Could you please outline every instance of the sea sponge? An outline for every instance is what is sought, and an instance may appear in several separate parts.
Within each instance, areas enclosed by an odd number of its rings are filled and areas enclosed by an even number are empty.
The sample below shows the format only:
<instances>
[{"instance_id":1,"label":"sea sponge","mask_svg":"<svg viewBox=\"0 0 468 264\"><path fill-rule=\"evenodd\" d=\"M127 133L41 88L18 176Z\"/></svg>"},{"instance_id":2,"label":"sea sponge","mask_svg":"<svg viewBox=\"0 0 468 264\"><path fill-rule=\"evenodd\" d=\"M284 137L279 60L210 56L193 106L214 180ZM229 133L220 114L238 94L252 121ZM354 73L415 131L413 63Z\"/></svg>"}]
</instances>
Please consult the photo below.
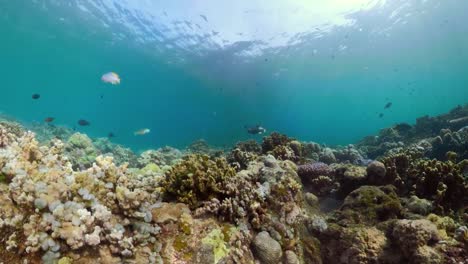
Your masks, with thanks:
<instances>
[{"instance_id":1,"label":"sea sponge","mask_svg":"<svg viewBox=\"0 0 468 264\"><path fill-rule=\"evenodd\" d=\"M190 205L190 207L195 208L199 206L201 202L210 200L214 198L222 199L224 196L223 192L228 178L235 176L235 170L227 162L224 158L210 158L209 156L200 154L194 154L188 156L181 162L172 167L172 169L166 173L166 177L161 184L165 199L170 200L175 200Z\"/></svg>"}]
</instances>

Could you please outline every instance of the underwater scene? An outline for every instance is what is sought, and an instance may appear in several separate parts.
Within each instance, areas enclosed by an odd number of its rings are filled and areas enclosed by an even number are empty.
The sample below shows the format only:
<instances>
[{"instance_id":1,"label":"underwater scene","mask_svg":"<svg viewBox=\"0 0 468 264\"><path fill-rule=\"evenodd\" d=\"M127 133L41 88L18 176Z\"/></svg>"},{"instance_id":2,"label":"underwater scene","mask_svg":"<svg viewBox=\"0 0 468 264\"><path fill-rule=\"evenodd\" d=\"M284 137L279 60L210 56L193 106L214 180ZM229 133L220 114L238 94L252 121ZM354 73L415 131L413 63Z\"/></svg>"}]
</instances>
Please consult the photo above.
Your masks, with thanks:
<instances>
[{"instance_id":1,"label":"underwater scene","mask_svg":"<svg viewBox=\"0 0 468 264\"><path fill-rule=\"evenodd\" d=\"M0 0L0 263L23 264L151 263L198 264L403 264L468 263L468 26L467 19L468 0L173 0Z\"/></svg>"}]
</instances>

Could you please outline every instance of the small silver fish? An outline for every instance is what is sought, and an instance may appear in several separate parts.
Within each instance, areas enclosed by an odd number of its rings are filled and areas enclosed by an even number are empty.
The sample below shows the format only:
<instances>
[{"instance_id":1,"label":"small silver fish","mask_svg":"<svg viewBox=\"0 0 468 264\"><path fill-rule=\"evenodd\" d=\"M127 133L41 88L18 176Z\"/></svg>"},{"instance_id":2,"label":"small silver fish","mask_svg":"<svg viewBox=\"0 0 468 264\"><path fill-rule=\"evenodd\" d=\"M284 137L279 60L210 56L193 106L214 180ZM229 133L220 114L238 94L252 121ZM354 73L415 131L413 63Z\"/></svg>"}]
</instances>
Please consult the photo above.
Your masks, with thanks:
<instances>
[{"instance_id":1,"label":"small silver fish","mask_svg":"<svg viewBox=\"0 0 468 264\"><path fill-rule=\"evenodd\" d=\"M114 72L109 72L102 75L101 80L106 83L109 83L115 85L120 84L121 80L118 74Z\"/></svg>"},{"instance_id":2,"label":"small silver fish","mask_svg":"<svg viewBox=\"0 0 468 264\"><path fill-rule=\"evenodd\" d=\"M142 129L141 129L134 132L135 137L136 136L140 135L144 135L150 133L150 129L146 128Z\"/></svg>"}]
</instances>

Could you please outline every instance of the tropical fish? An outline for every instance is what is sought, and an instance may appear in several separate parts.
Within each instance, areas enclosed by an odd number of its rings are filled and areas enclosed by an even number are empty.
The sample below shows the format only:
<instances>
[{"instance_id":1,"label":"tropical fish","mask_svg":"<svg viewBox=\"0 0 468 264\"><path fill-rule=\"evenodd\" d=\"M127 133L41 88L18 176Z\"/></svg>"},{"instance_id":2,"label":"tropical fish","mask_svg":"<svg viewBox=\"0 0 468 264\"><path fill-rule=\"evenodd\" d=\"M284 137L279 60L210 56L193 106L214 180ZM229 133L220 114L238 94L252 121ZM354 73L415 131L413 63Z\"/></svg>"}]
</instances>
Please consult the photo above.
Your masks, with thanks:
<instances>
[{"instance_id":1,"label":"tropical fish","mask_svg":"<svg viewBox=\"0 0 468 264\"><path fill-rule=\"evenodd\" d=\"M38 93L32 95L32 99L36 100L40 98L40 94L36 94Z\"/></svg>"},{"instance_id":2,"label":"tropical fish","mask_svg":"<svg viewBox=\"0 0 468 264\"><path fill-rule=\"evenodd\" d=\"M249 127L245 126L245 129L246 127L248 133L251 134L262 134L266 132L266 129L260 126L261 125L257 125L253 127Z\"/></svg>"},{"instance_id":3,"label":"tropical fish","mask_svg":"<svg viewBox=\"0 0 468 264\"><path fill-rule=\"evenodd\" d=\"M109 72L102 75L101 80L106 83L109 83L115 85L120 84L121 80L118 74L114 72Z\"/></svg>"},{"instance_id":4,"label":"tropical fish","mask_svg":"<svg viewBox=\"0 0 468 264\"><path fill-rule=\"evenodd\" d=\"M90 124L90 122L86 120L82 119L81 119L79 120L78 121L78 125L83 126L89 126Z\"/></svg>"},{"instance_id":5,"label":"tropical fish","mask_svg":"<svg viewBox=\"0 0 468 264\"><path fill-rule=\"evenodd\" d=\"M146 128L142 129L141 129L134 132L134 134L135 136L140 135L144 135L150 133L150 129Z\"/></svg>"},{"instance_id":6,"label":"tropical fish","mask_svg":"<svg viewBox=\"0 0 468 264\"><path fill-rule=\"evenodd\" d=\"M49 123L53 122L55 119L54 117L48 117L44 119L44 122Z\"/></svg>"},{"instance_id":7,"label":"tropical fish","mask_svg":"<svg viewBox=\"0 0 468 264\"><path fill-rule=\"evenodd\" d=\"M382 113L381 113L379 114L379 118L381 118L385 115Z\"/></svg>"},{"instance_id":8,"label":"tropical fish","mask_svg":"<svg viewBox=\"0 0 468 264\"><path fill-rule=\"evenodd\" d=\"M387 109L391 107L392 106L392 102L388 102L384 107L384 109Z\"/></svg>"},{"instance_id":9,"label":"tropical fish","mask_svg":"<svg viewBox=\"0 0 468 264\"><path fill-rule=\"evenodd\" d=\"M115 136L116 135L112 132L109 132L108 134L108 138L114 138Z\"/></svg>"}]
</instances>

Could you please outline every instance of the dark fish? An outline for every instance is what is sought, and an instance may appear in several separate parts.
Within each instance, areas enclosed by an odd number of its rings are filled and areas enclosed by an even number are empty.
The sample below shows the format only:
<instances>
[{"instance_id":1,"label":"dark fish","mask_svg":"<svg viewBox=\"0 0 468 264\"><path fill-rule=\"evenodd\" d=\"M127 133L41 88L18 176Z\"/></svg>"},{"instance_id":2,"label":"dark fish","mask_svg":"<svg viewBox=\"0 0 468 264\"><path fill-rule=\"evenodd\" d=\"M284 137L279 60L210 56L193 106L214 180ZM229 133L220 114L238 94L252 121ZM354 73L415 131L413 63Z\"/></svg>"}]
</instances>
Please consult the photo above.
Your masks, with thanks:
<instances>
[{"instance_id":1,"label":"dark fish","mask_svg":"<svg viewBox=\"0 0 468 264\"><path fill-rule=\"evenodd\" d=\"M382 113L381 113L379 114L379 118L381 118L385 115Z\"/></svg>"},{"instance_id":2,"label":"dark fish","mask_svg":"<svg viewBox=\"0 0 468 264\"><path fill-rule=\"evenodd\" d=\"M206 21L204 22L208 22L208 20L206 16L204 15L200 15L200 17L204 20Z\"/></svg>"},{"instance_id":3,"label":"dark fish","mask_svg":"<svg viewBox=\"0 0 468 264\"><path fill-rule=\"evenodd\" d=\"M268 62L268 59L266 58L263 60L266 62Z\"/></svg>"},{"instance_id":4,"label":"dark fish","mask_svg":"<svg viewBox=\"0 0 468 264\"><path fill-rule=\"evenodd\" d=\"M81 126L89 126L90 124L90 122L86 120L82 119L80 119L79 121L78 119L78 124Z\"/></svg>"},{"instance_id":5,"label":"dark fish","mask_svg":"<svg viewBox=\"0 0 468 264\"><path fill-rule=\"evenodd\" d=\"M100 95L100 99L103 99L104 97L104 95Z\"/></svg>"},{"instance_id":6,"label":"dark fish","mask_svg":"<svg viewBox=\"0 0 468 264\"><path fill-rule=\"evenodd\" d=\"M256 134L262 134L266 132L266 129L260 126L261 125L257 125L253 127L251 127L243 126L248 130L246 131L250 134L258 135Z\"/></svg>"},{"instance_id":7,"label":"dark fish","mask_svg":"<svg viewBox=\"0 0 468 264\"><path fill-rule=\"evenodd\" d=\"M40 98L40 94L33 94L32 97L32 99L36 100Z\"/></svg>"},{"instance_id":8,"label":"dark fish","mask_svg":"<svg viewBox=\"0 0 468 264\"><path fill-rule=\"evenodd\" d=\"M44 119L44 122L49 123L53 122L55 119L54 117L48 117Z\"/></svg>"},{"instance_id":9,"label":"dark fish","mask_svg":"<svg viewBox=\"0 0 468 264\"><path fill-rule=\"evenodd\" d=\"M392 106L392 102L388 102L384 107L384 109L387 109L391 107Z\"/></svg>"},{"instance_id":10,"label":"dark fish","mask_svg":"<svg viewBox=\"0 0 468 264\"><path fill-rule=\"evenodd\" d=\"M115 134L111 132L109 133L108 134L108 138L114 138L115 136Z\"/></svg>"}]
</instances>

